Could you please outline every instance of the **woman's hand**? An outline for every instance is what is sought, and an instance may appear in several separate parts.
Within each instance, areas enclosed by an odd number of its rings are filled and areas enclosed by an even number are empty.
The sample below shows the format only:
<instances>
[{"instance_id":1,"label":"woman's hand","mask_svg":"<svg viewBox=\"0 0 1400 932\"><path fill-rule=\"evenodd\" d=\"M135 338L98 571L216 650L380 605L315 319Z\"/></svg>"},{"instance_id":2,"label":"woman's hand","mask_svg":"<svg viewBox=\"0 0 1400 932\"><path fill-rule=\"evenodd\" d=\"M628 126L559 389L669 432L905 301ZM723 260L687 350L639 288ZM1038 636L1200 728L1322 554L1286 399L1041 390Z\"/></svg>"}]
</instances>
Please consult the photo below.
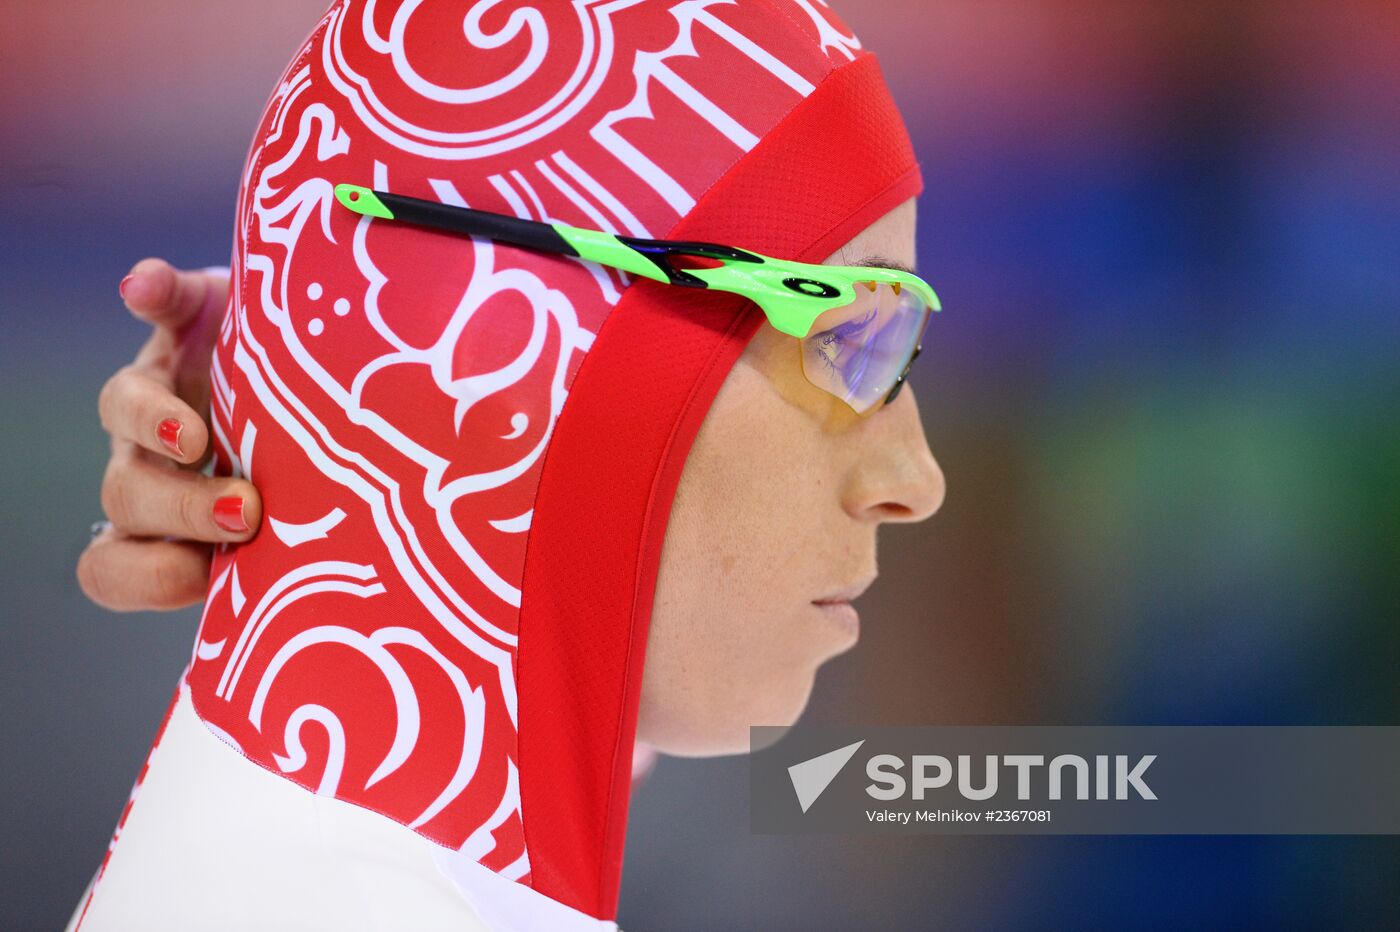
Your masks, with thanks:
<instances>
[{"instance_id":1,"label":"woman's hand","mask_svg":"<svg viewBox=\"0 0 1400 932\"><path fill-rule=\"evenodd\" d=\"M204 599L213 542L246 540L254 535L262 517L261 501L255 486L243 479L204 476L198 469L210 458L209 430L205 417L209 409L211 355L228 295L228 269L177 270L161 259L149 258L137 263L118 289L132 314L154 326L154 332L133 361L106 382L98 398L101 423L112 439L112 453L102 483L101 501L111 525L94 538L78 560L77 577L84 593L97 604L116 611L176 609Z\"/></svg>"}]
</instances>

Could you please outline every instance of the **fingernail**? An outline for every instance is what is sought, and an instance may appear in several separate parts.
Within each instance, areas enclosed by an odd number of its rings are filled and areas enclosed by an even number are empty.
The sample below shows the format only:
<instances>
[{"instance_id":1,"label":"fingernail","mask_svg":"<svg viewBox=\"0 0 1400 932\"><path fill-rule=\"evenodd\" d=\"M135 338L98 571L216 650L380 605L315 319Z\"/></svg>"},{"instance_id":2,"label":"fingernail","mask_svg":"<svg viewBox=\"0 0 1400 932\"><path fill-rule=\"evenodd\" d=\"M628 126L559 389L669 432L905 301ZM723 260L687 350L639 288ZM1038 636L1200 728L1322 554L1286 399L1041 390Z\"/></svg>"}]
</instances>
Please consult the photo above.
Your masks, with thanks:
<instances>
[{"instance_id":1,"label":"fingernail","mask_svg":"<svg viewBox=\"0 0 1400 932\"><path fill-rule=\"evenodd\" d=\"M157 424L156 434L159 441L167 448L178 456L184 456L179 441L183 425L177 418L166 418Z\"/></svg>"},{"instance_id":2,"label":"fingernail","mask_svg":"<svg viewBox=\"0 0 1400 932\"><path fill-rule=\"evenodd\" d=\"M124 300L126 297L126 292L130 282L132 282L135 276L129 274L122 279L119 285L119 294Z\"/></svg>"},{"instance_id":3,"label":"fingernail","mask_svg":"<svg viewBox=\"0 0 1400 932\"><path fill-rule=\"evenodd\" d=\"M231 533L246 533L249 529L243 514L243 498L234 496L226 496L216 500L213 511L213 516L216 523L224 530Z\"/></svg>"}]
</instances>

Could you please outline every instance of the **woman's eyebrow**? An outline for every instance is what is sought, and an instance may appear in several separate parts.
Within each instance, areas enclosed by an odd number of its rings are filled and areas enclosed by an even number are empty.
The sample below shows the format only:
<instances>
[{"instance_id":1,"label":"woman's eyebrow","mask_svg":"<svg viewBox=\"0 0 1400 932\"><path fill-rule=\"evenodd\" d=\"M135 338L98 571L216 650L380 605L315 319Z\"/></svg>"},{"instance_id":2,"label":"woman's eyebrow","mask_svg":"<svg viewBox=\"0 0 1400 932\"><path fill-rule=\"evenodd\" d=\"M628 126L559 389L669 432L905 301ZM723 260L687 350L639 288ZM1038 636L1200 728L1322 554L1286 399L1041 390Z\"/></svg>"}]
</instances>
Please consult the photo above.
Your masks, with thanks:
<instances>
[{"instance_id":1,"label":"woman's eyebrow","mask_svg":"<svg viewBox=\"0 0 1400 932\"><path fill-rule=\"evenodd\" d=\"M853 264L863 266L884 268L901 271L913 275L917 274L913 268L901 262L877 255L875 256L868 256Z\"/></svg>"}]
</instances>

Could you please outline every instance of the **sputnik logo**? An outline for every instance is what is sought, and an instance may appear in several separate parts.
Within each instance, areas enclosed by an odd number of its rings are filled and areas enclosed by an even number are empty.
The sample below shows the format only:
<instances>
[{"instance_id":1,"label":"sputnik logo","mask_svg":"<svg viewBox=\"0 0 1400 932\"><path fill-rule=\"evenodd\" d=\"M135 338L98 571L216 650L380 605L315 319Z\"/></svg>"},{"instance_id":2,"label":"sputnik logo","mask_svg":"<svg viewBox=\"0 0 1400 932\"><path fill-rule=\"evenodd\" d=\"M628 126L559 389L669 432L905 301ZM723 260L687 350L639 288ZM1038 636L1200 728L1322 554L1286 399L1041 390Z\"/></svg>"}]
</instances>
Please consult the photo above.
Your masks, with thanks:
<instances>
[{"instance_id":1,"label":"sputnik logo","mask_svg":"<svg viewBox=\"0 0 1400 932\"><path fill-rule=\"evenodd\" d=\"M830 784L864 743L862 740L791 766L787 769L801 808L804 814Z\"/></svg>"}]
</instances>

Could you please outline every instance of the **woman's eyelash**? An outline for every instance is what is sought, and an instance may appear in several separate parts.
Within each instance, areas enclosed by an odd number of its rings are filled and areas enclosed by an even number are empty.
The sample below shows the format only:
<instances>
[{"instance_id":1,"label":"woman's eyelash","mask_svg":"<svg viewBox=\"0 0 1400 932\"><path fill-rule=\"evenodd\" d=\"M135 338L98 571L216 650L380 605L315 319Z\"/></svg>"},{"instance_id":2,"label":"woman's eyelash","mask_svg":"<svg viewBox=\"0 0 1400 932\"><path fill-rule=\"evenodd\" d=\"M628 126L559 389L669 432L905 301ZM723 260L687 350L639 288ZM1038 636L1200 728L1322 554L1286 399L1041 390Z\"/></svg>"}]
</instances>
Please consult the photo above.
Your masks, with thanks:
<instances>
[{"instance_id":1,"label":"woman's eyelash","mask_svg":"<svg viewBox=\"0 0 1400 932\"><path fill-rule=\"evenodd\" d=\"M844 336L861 331L876 315L877 309L872 308L870 312L864 317L860 319L846 322L836 327L829 331Z\"/></svg>"}]
</instances>

